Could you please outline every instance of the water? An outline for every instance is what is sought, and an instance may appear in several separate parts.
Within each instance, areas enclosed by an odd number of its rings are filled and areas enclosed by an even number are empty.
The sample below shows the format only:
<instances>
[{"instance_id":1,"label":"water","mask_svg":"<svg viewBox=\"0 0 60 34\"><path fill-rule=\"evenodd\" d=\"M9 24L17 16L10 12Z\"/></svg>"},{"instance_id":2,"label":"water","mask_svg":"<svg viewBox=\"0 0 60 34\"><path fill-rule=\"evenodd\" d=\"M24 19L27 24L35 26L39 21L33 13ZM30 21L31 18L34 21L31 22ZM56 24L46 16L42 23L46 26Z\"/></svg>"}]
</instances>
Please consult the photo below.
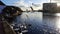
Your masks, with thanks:
<instances>
[{"instance_id":1,"label":"water","mask_svg":"<svg viewBox=\"0 0 60 34\"><path fill-rule=\"evenodd\" d=\"M35 24L39 23L42 23L42 15L43 17L42 12L23 12L22 15L18 16L17 15L16 22L19 23L29 23L31 24L34 23L32 24L37 23Z\"/></svg>"},{"instance_id":2,"label":"water","mask_svg":"<svg viewBox=\"0 0 60 34\"><path fill-rule=\"evenodd\" d=\"M43 19L43 23L49 27L51 28L49 29L52 29L60 33L60 16L44 16Z\"/></svg>"},{"instance_id":3,"label":"water","mask_svg":"<svg viewBox=\"0 0 60 34\"><path fill-rule=\"evenodd\" d=\"M41 12L23 12L22 15L18 16L17 17L15 21L15 22L19 24L20 23L24 23L31 24L31 27L28 28L28 33L25 34L60 34L60 16L56 16L57 14L54 16L49 15L51 16L43 16L43 13Z\"/></svg>"},{"instance_id":4,"label":"water","mask_svg":"<svg viewBox=\"0 0 60 34\"><path fill-rule=\"evenodd\" d=\"M41 28L39 27L42 23L42 21L43 13L41 12L23 12L22 15L18 16L17 17L15 21L13 22L15 23L19 23L17 24L22 23L32 24L30 25L32 26L27 29L29 30L28 34L37 34L41 31L39 29Z\"/></svg>"}]
</instances>

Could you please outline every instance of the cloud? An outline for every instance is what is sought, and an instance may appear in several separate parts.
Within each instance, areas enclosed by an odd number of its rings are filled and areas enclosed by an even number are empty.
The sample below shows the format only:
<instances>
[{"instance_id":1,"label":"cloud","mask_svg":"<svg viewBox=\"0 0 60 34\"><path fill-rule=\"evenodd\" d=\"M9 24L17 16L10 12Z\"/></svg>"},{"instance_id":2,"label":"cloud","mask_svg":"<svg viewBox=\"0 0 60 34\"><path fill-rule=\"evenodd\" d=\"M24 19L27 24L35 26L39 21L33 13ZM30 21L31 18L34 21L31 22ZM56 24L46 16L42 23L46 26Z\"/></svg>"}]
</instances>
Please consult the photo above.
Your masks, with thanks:
<instances>
[{"instance_id":1,"label":"cloud","mask_svg":"<svg viewBox=\"0 0 60 34\"><path fill-rule=\"evenodd\" d=\"M55 2L60 3L60 0L52 0L52 2Z\"/></svg>"},{"instance_id":2,"label":"cloud","mask_svg":"<svg viewBox=\"0 0 60 34\"><path fill-rule=\"evenodd\" d=\"M26 0L21 0L17 1L15 4L14 2L15 6L20 6L18 7L22 6L27 7L29 6L28 3L23 2Z\"/></svg>"},{"instance_id":3,"label":"cloud","mask_svg":"<svg viewBox=\"0 0 60 34\"><path fill-rule=\"evenodd\" d=\"M29 6L30 8L30 4L26 3L25 0L20 0L16 2L15 1L14 5L19 7L24 11L26 11L26 9L30 9Z\"/></svg>"},{"instance_id":4,"label":"cloud","mask_svg":"<svg viewBox=\"0 0 60 34\"><path fill-rule=\"evenodd\" d=\"M60 0L52 0L52 2L57 3L57 6L60 6Z\"/></svg>"},{"instance_id":5,"label":"cloud","mask_svg":"<svg viewBox=\"0 0 60 34\"><path fill-rule=\"evenodd\" d=\"M44 2L37 3L39 2L35 3L31 0L28 1L29 3L24 2L27 0L20 0L16 2L15 1L14 5L19 7L23 9L23 10L30 9L29 7L32 6L34 10L42 9L42 3ZM34 5L31 4L34 3Z\"/></svg>"},{"instance_id":6,"label":"cloud","mask_svg":"<svg viewBox=\"0 0 60 34\"><path fill-rule=\"evenodd\" d=\"M29 0L29 3L33 3L33 0Z\"/></svg>"}]
</instances>

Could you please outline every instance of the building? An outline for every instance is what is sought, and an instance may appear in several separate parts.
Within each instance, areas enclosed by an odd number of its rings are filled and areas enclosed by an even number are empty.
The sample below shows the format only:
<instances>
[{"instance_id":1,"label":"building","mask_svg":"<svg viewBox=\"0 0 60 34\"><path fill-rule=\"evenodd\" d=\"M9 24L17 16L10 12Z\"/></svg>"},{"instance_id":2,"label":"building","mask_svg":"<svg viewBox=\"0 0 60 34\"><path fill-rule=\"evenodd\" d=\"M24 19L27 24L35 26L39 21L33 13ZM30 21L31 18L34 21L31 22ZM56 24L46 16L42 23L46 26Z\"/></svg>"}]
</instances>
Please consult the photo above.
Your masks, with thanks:
<instances>
[{"instance_id":1,"label":"building","mask_svg":"<svg viewBox=\"0 0 60 34\"><path fill-rule=\"evenodd\" d=\"M57 9L57 13L60 13L60 6L58 6Z\"/></svg>"},{"instance_id":2,"label":"building","mask_svg":"<svg viewBox=\"0 0 60 34\"><path fill-rule=\"evenodd\" d=\"M43 3L43 11L46 12L53 13L57 12L57 4L55 3Z\"/></svg>"}]
</instances>

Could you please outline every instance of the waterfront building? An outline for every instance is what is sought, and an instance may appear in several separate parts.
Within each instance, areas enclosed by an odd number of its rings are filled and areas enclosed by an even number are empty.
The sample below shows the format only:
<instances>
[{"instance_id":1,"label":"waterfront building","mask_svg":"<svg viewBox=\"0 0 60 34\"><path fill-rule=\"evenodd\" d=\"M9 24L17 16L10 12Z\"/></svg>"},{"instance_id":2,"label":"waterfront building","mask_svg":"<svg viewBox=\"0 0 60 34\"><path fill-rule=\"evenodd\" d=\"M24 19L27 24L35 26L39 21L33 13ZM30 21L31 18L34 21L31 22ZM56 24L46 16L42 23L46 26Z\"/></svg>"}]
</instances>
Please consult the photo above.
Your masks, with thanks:
<instances>
[{"instance_id":1,"label":"waterfront building","mask_svg":"<svg viewBox=\"0 0 60 34\"><path fill-rule=\"evenodd\" d=\"M43 10L44 12L53 13L57 12L57 3L43 3Z\"/></svg>"}]
</instances>

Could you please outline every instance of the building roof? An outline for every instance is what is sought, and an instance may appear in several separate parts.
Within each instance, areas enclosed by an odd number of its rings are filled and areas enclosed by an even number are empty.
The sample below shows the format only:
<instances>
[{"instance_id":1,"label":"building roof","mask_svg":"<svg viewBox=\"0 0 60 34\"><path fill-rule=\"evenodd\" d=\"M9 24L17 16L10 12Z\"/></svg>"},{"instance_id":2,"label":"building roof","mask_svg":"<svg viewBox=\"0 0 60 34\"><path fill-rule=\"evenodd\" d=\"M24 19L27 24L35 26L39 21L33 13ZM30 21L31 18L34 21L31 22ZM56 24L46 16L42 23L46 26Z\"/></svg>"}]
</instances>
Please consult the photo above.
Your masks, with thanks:
<instances>
[{"instance_id":1,"label":"building roof","mask_svg":"<svg viewBox=\"0 0 60 34\"><path fill-rule=\"evenodd\" d=\"M1 1L0 1L0 5L6 5Z\"/></svg>"}]
</instances>

